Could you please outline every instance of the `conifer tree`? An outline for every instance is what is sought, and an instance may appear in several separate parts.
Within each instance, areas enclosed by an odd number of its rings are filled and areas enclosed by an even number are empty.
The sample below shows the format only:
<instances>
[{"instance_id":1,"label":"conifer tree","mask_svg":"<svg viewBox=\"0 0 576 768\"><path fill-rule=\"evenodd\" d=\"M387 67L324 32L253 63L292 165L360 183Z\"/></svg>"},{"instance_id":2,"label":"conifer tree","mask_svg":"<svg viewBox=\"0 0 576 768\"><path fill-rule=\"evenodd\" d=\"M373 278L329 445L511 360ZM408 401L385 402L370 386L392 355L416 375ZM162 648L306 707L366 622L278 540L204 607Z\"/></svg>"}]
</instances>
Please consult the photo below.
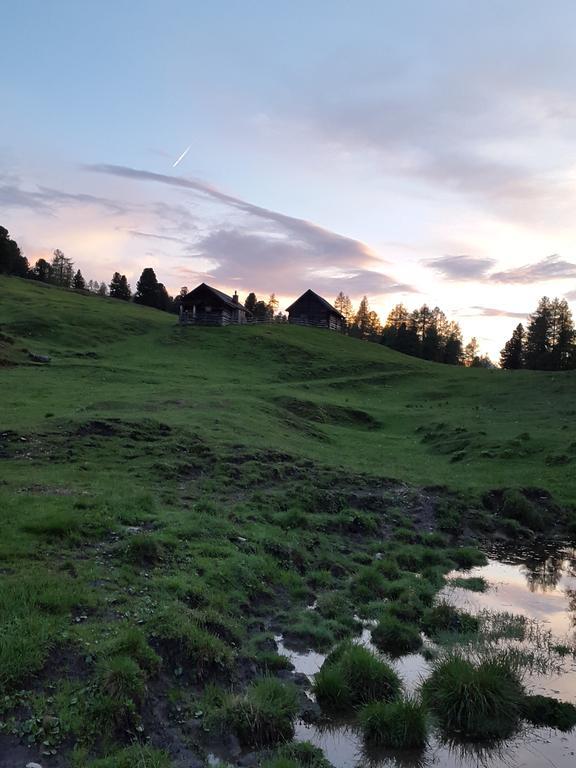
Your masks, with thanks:
<instances>
[{"instance_id":1,"label":"conifer tree","mask_svg":"<svg viewBox=\"0 0 576 768\"><path fill-rule=\"evenodd\" d=\"M151 307L158 307L159 301L159 284L154 271L152 268L145 268L142 273L137 283L136 290L134 297L134 302Z\"/></svg>"},{"instance_id":2,"label":"conifer tree","mask_svg":"<svg viewBox=\"0 0 576 768\"><path fill-rule=\"evenodd\" d=\"M500 366L505 369L514 370L523 368L525 363L525 331L523 326L520 322L513 332L512 336L506 343L500 354Z\"/></svg>"},{"instance_id":3,"label":"conifer tree","mask_svg":"<svg viewBox=\"0 0 576 768\"><path fill-rule=\"evenodd\" d=\"M120 299L125 301L129 301L131 297L131 291L125 275L121 275L119 272L115 272L109 286L110 292L110 296L114 298Z\"/></svg>"},{"instance_id":4,"label":"conifer tree","mask_svg":"<svg viewBox=\"0 0 576 768\"><path fill-rule=\"evenodd\" d=\"M86 283L82 274L78 269L74 276L73 281L73 285L74 289L79 290L86 290Z\"/></svg>"}]
</instances>

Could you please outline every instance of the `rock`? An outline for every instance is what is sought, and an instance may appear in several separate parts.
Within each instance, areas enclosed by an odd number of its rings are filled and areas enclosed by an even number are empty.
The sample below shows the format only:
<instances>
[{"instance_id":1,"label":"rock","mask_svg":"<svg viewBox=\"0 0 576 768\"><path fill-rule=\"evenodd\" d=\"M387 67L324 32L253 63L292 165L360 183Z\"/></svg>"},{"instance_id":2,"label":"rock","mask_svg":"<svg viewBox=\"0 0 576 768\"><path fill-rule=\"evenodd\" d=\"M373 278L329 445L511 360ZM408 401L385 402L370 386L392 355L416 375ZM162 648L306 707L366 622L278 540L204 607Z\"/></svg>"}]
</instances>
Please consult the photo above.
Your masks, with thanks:
<instances>
[{"instance_id":1,"label":"rock","mask_svg":"<svg viewBox=\"0 0 576 768\"><path fill-rule=\"evenodd\" d=\"M26 768L42 768L42 766L38 763L34 762L30 762L26 764Z\"/></svg>"},{"instance_id":2,"label":"rock","mask_svg":"<svg viewBox=\"0 0 576 768\"><path fill-rule=\"evenodd\" d=\"M28 356L31 361L46 364L50 364L51 360L50 356L46 355L36 354L29 351Z\"/></svg>"}]
</instances>

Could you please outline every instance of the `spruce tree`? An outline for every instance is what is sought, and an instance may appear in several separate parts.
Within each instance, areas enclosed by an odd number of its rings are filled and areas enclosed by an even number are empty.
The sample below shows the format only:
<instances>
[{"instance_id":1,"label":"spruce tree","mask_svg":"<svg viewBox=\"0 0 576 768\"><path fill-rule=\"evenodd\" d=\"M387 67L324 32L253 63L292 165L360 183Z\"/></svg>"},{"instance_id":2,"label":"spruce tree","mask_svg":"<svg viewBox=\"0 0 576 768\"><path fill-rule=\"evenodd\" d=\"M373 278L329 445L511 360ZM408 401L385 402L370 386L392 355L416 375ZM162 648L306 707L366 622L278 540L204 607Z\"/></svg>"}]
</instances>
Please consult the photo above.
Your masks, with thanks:
<instances>
[{"instance_id":1,"label":"spruce tree","mask_svg":"<svg viewBox=\"0 0 576 768\"><path fill-rule=\"evenodd\" d=\"M79 290L86 290L86 283L82 274L78 269L74 276L73 281L73 285L74 289Z\"/></svg>"},{"instance_id":2,"label":"spruce tree","mask_svg":"<svg viewBox=\"0 0 576 768\"><path fill-rule=\"evenodd\" d=\"M159 284L154 271L152 268L145 268L142 273L137 283L136 290L134 297L134 302L140 304L151 307L158 307L159 301Z\"/></svg>"},{"instance_id":3,"label":"spruce tree","mask_svg":"<svg viewBox=\"0 0 576 768\"><path fill-rule=\"evenodd\" d=\"M552 365L550 338L552 319L552 311L550 299L547 297L542 297L539 302L536 310L530 317L526 336L525 357L527 368L538 370L543 370L550 369Z\"/></svg>"},{"instance_id":4,"label":"spruce tree","mask_svg":"<svg viewBox=\"0 0 576 768\"><path fill-rule=\"evenodd\" d=\"M513 332L512 336L506 343L500 354L500 366L504 369L515 370L523 368L525 364L525 342L526 334L523 326L520 322Z\"/></svg>"},{"instance_id":5,"label":"spruce tree","mask_svg":"<svg viewBox=\"0 0 576 768\"><path fill-rule=\"evenodd\" d=\"M115 272L109 285L111 297L126 301L129 301L131 297L131 291L125 275L120 275L120 272Z\"/></svg>"},{"instance_id":6,"label":"spruce tree","mask_svg":"<svg viewBox=\"0 0 576 768\"><path fill-rule=\"evenodd\" d=\"M22 254L19 247L16 242L10 238L8 230L0 225L0 273L9 274L21 277L27 277L29 272L29 267L28 260Z\"/></svg>"},{"instance_id":7,"label":"spruce tree","mask_svg":"<svg viewBox=\"0 0 576 768\"><path fill-rule=\"evenodd\" d=\"M257 298L255 292L250 292L247 297L244 303L245 308L251 313L254 314L254 308L257 302Z\"/></svg>"}]
</instances>

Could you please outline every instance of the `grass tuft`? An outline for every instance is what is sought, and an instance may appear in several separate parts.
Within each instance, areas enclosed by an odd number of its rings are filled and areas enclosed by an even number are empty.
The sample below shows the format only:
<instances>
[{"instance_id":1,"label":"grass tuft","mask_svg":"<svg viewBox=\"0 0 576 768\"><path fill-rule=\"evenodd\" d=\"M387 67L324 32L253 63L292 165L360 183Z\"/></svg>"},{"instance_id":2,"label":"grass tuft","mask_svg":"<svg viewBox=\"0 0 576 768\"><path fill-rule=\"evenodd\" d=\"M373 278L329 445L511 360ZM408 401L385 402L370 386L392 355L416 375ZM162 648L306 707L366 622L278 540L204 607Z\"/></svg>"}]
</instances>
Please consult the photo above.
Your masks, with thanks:
<instances>
[{"instance_id":1,"label":"grass tuft","mask_svg":"<svg viewBox=\"0 0 576 768\"><path fill-rule=\"evenodd\" d=\"M379 701L369 704L359 712L359 721L364 739L368 745L401 749L420 749L426 745L428 728L426 710L421 701L414 699L405 699L392 702L385 702Z\"/></svg>"}]
</instances>

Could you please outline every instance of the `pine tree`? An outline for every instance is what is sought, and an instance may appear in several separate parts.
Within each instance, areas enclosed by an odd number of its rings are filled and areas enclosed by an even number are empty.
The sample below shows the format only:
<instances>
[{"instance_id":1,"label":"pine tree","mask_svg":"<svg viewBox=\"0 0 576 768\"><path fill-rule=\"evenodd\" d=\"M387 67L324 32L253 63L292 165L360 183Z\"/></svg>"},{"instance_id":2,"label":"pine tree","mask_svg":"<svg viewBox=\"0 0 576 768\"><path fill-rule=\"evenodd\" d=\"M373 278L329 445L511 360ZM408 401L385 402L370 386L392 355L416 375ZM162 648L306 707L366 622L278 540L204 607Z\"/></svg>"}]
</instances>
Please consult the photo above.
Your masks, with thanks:
<instances>
[{"instance_id":1,"label":"pine tree","mask_svg":"<svg viewBox=\"0 0 576 768\"><path fill-rule=\"evenodd\" d=\"M19 247L16 242L10 238L8 230L0 225L0 273L9 274L21 277L27 277L29 274L29 267L28 260L22 254Z\"/></svg>"},{"instance_id":2,"label":"pine tree","mask_svg":"<svg viewBox=\"0 0 576 768\"><path fill-rule=\"evenodd\" d=\"M523 368L525 364L525 342L526 334L523 326L520 322L513 332L512 336L506 343L500 354L500 366L504 369L515 370Z\"/></svg>"},{"instance_id":3,"label":"pine tree","mask_svg":"<svg viewBox=\"0 0 576 768\"><path fill-rule=\"evenodd\" d=\"M458 323L454 322L449 323L446 332L446 336L443 347L443 362L452 365L463 365L463 351L462 334Z\"/></svg>"},{"instance_id":4,"label":"pine tree","mask_svg":"<svg viewBox=\"0 0 576 768\"><path fill-rule=\"evenodd\" d=\"M551 349L550 338L552 318L551 315L552 311L550 299L547 297L542 297L535 312L530 317L526 336L525 359L527 368L539 370L545 370L551 368Z\"/></svg>"},{"instance_id":5,"label":"pine tree","mask_svg":"<svg viewBox=\"0 0 576 768\"><path fill-rule=\"evenodd\" d=\"M255 306L257 302L257 298L254 292L250 292L247 297L244 303L245 308L251 313L253 314Z\"/></svg>"},{"instance_id":6,"label":"pine tree","mask_svg":"<svg viewBox=\"0 0 576 768\"><path fill-rule=\"evenodd\" d=\"M86 283L82 274L78 269L74 276L73 281L73 285L74 289L79 290L86 290Z\"/></svg>"},{"instance_id":7,"label":"pine tree","mask_svg":"<svg viewBox=\"0 0 576 768\"><path fill-rule=\"evenodd\" d=\"M115 272L109 285L111 297L126 301L129 301L131 297L131 291L125 275L120 275L120 272Z\"/></svg>"},{"instance_id":8,"label":"pine tree","mask_svg":"<svg viewBox=\"0 0 576 768\"><path fill-rule=\"evenodd\" d=\"M154 271L152 268L145 268L142 273L137 283L136 290L134 297L134 302L140 304L151 307L158 307L159 301L159 284Z\"/></svg>"}]
</instances>

